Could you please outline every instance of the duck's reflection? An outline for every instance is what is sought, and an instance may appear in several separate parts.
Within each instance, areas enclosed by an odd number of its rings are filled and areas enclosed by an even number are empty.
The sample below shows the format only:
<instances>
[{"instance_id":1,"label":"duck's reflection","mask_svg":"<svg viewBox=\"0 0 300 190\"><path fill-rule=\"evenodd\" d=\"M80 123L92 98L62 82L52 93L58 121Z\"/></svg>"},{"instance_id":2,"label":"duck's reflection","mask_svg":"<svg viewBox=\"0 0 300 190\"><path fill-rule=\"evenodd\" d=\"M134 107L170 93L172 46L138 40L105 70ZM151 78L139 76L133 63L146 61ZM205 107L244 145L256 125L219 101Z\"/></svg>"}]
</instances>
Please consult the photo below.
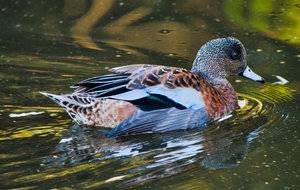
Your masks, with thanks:
<instances>
[{"instance_id":1,"label":"duck's reflection","mask_svg":"<svg viewBox=\"0 0 300 190\"><path fill-rule=\"evenodd\" d=\"M121 160L132 159L135 157L142 157L143 162L138 163L133 170L144 170L167 166L166 172L175 173L182 166L201 163L204 168L213 169L233 167L236 166L245 158L249 144L258 136L260 129L247 126L241 128L233 127L231 122L227 122L231 124L219 126L215 125L200 131L183 131L161 134L153 134L141 135L113 138L106 137L102 132L97 129L83 127L76 125L72 126L67 133L63 137L52 154L44 159L44 164L47 168L76 165L88 162L93 162L101 160Z\"/></svg>"}]
</instances>

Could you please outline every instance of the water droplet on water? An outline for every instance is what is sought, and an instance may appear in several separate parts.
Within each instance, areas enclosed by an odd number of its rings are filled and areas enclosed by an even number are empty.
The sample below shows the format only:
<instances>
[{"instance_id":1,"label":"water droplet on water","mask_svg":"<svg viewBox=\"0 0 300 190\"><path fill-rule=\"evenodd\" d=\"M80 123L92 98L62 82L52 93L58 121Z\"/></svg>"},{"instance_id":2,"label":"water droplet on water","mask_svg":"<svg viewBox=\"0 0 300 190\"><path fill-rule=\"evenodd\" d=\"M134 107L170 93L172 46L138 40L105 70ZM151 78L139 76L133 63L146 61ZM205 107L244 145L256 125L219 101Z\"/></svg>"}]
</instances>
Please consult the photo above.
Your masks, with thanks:
<instances>
[{"instance_id":1,"label":"water droplet on water","mask_svg":"<svg viewBox=\"0 0 300 190\"><path fill-rule=\"evenodd\" d=\"M222 21L218 18L213 19L217 22L221 22Z\"/></svg>"},{"instance_id":2,"label":"water droplet on water","mask_svg":"<svg viewBox=\"0 0 300 190\"><path fill-rule=\"evenodd\" d=\"M164 29L160 30L159 29L159 33L166 34L170 33L172 30Z\"/></svg>"}]
</instances>

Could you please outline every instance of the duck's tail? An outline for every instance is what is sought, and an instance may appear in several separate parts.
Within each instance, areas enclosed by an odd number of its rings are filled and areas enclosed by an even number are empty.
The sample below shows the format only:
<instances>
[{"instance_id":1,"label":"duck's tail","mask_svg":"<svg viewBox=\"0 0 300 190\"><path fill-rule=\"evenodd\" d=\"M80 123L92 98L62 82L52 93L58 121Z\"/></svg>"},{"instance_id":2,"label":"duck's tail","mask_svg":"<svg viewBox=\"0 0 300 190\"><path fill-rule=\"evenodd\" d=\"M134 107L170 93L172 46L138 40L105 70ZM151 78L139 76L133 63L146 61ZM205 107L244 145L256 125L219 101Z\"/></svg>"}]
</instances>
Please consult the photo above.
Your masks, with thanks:
<instances>
[{"instance_id":1,"label":"duck's tail","mask_svg":"<svg viewBox=\"0 0 300 190\"><path fill-rule=\"evenodd\" d=\"M39 92L42 94L46 96L55 102L66 110L66 111L70 116L76 123L80 124L84 123L84 122L83 114L88 112L86 111L91 107L93 102L95 101L93 98L89 97L80 97L70 94L61 95L57 95L49 93L43 92Z\"/></svg>"}]
</instances>

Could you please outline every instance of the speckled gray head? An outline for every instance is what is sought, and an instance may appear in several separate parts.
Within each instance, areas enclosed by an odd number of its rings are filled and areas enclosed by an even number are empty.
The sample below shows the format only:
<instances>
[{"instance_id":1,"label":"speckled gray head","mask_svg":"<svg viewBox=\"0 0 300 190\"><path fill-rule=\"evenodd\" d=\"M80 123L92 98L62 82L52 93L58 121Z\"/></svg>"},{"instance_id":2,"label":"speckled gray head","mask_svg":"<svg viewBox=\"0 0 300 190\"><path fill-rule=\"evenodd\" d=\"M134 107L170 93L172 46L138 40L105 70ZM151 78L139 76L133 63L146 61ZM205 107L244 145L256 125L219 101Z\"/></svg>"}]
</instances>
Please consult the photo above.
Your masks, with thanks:
<instances>
[{"instance_id":1,"label":"speckled gray head","mask_svg":"<svg viewBox=\"0 0 300 190\"><path fill-rule=\"evenodd\" d=\"M218 79L222 79L232 75L240 75L255 81L264 82L263 78L256 74L247 66L246 55L246 51L242 43L238 39L231 37L223 38L214 39L208 42L202 46L198 52L193 64L192 71L193 72L199 73L203 75L212 80Z\"/></svg>"}]
</instances>

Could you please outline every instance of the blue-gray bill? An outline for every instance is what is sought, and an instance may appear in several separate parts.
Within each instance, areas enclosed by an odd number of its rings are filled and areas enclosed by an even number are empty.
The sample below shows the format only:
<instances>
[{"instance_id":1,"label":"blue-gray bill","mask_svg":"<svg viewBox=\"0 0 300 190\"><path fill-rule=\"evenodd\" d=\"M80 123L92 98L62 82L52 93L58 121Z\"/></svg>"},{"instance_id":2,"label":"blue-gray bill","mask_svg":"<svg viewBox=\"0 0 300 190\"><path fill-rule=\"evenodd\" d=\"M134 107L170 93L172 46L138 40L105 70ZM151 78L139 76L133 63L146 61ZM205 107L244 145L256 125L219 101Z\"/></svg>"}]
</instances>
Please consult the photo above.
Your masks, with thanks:
<instances>
[{"instance_id":1,"label":"blue-gray bill","mask_svg":"<svg viewBox=\"0 0 300 190\"><path fill-rule=\"evenodd\" d=\"M262 83L266 83L265 82L264 78L260 76L251 70L249 66L248 65L245 69L240 75L251 80Z\"/></svg>"}]
</instances>

